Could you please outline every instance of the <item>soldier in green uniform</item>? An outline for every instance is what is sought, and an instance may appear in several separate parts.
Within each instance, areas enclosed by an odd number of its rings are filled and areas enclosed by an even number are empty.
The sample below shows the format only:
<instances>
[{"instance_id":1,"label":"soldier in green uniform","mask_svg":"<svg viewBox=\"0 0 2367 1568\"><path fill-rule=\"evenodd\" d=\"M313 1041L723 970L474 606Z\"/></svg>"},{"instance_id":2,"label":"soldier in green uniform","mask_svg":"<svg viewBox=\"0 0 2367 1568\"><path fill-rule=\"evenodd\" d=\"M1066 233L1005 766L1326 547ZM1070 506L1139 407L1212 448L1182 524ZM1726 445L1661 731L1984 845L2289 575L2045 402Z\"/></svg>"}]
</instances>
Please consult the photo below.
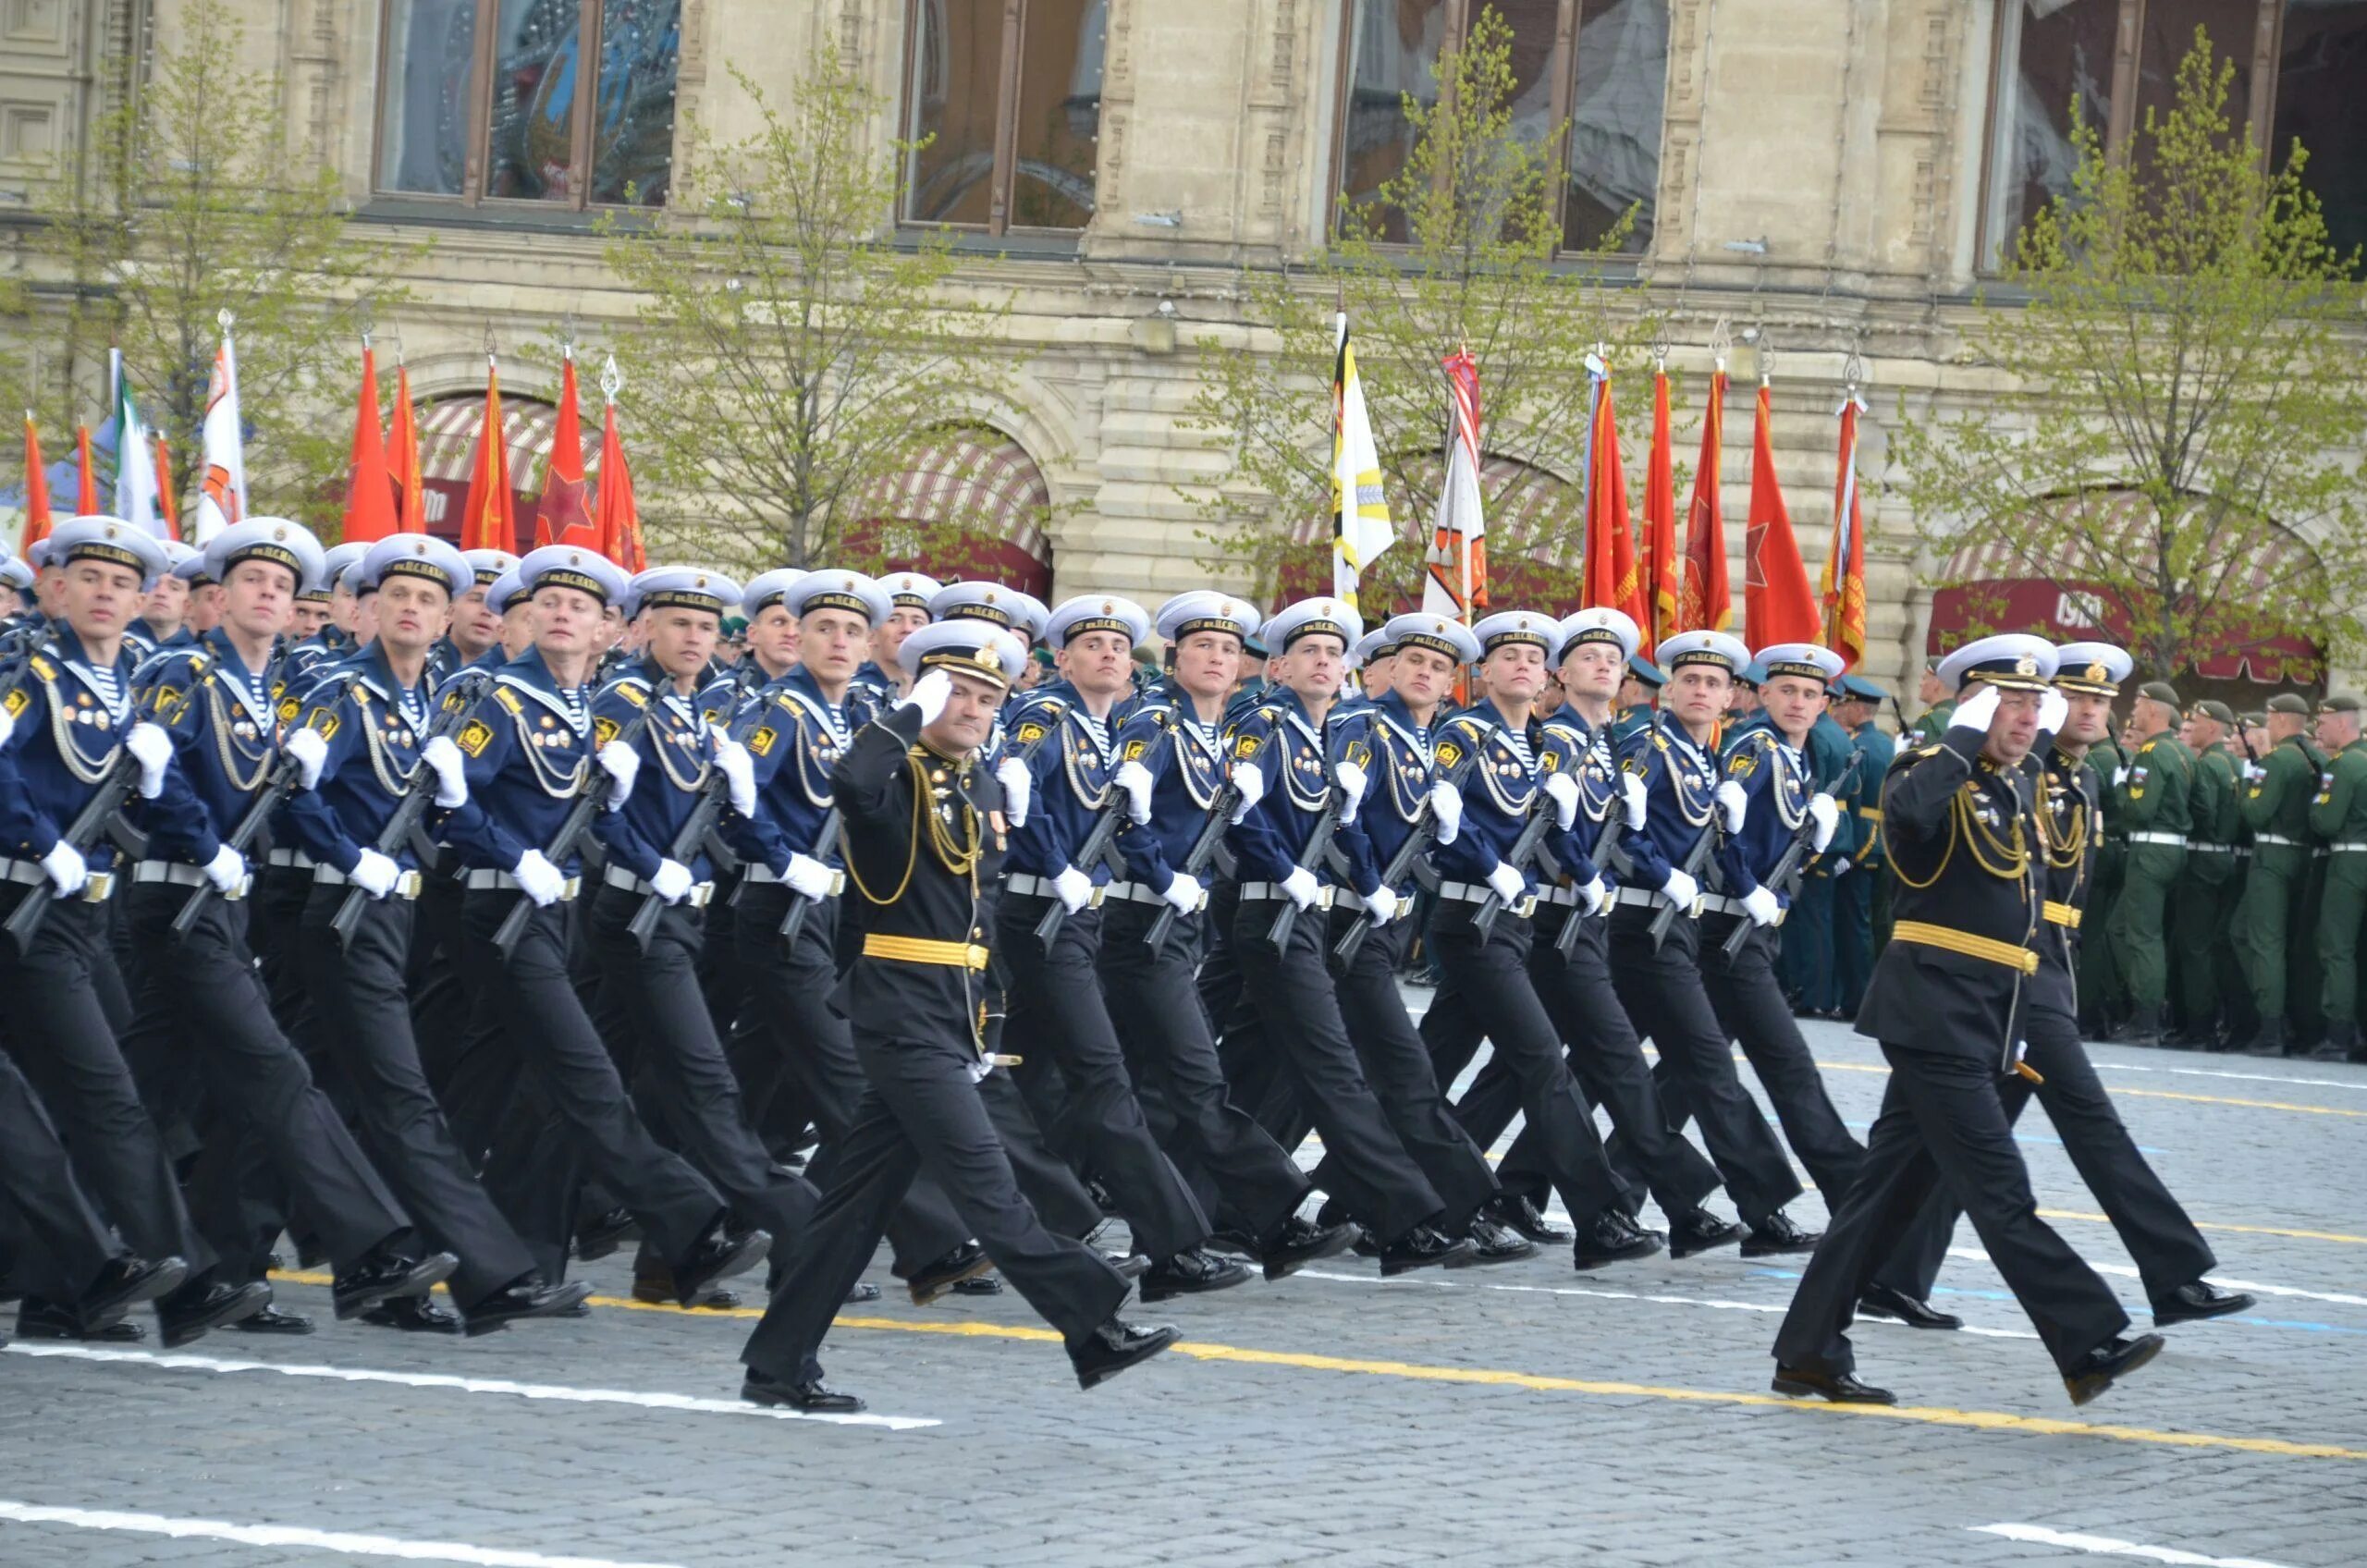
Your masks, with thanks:
<instances>
[{"instance_id":1,"label":"soldier in green uniform","mask_svg":"<svg viewBox=\"0 0 2367 1568\"><path fill-rule=\"evenodd\" d=\"M2175 734L2181 709L2175 689L2164 682L2150 682L2141 687L2134 716L2134 732L2140 739L2126 766L2114 771L2114 797L2129 842L2123 885L2105 930L2131 1001L2129 1042L2160 1045L2167 981L2164 916L2185 864L2195 761Z\"/></svg>"},{"instance_id":2,"label":"soldier in green uniform","mask_svg":"<svg viewBox=\"0 0 2367 1568\"><path fill-rule=\"evenodd\" d=\"M2310 806L2317 792L2324 759L2307 735L2311 711L2307 699L2289 692L2271 699L2264 717L2268 749L2256 760L2248 760L2238 799L2239 811L2251 839L2251 860L2234 928L2258 1023L2243 1047L2253 1056L2281 1057L2286 1047L2289 929L2298 920L2306 926L2308 912L2301 904L2311 867Z\"/></svg>"},{"instance_id":3,"label":"soldier in green uniform","mask_svg":"<svg viewBox=\"0 0 2367 1568\"><path fill-rule=\"evenodd\" d=\"M2088 756L2103 786L2096 806L2105 837L2096 854L2085 924L2093 937L2080 944L2077 960L2078 989L2083 1032L2088 1038L2103 1040L2114 1038L2126 1009L2126 995L2111 945L2104 935L2123 881L2128 851L2127 829L2117 815L2116 791L2111 787L2112 778L2126 769L2128 753L2109 736L2091 746Z\"/></svg>"},{"instance_id":4,"label":"soldier in green uniform","mask_svg":"<svg viewBox=\"0 0 2367 1568\"><path fill-rule=\"evenodd\" d=\"M1866 753L1850 790L1840 803L1854 824L1854 846L1846 859L1834 861L1834 948L1839 1014L1854 1019L1870 976L1878 932L1886 938L1889 923L1889 900L1881 835L1880 790L1896 752L1894 741L1874 720L1887 694L1882 687L1858 675L1846 675L1840 683L1845 694L1834 713L1857 750Z\"/></svg>"},{"instance_id":5,"label":"soldier in green uniform","mask_svg":"<svg viewBox=\"0 0 2367 1568\"><path fill-rule=\"evenodd\" d=\"M2309 810L2311 827L2325 842L2328 854L2318 908L2316 949L2322 974L2325 1038L2310 1053L2312 1060L2367 1060L2361 1048L2357 1008L2359 940L2362 913L2367 910L2367 746L2361 745L2361 704L2356 697L2334 694L2320 702L2316 737L2329 758L2320 775L2321 784Z\"/></svg>"},{"instance_id":6,"label":"soldier in green uniform","mask_svg":"<svg viewBox=\"0 0 2367 1568\"><path fill-rule=\"evenodd\" d=\"M2223 703L2206 698L2190 705L2180 728L2180 740L2195 758L2189 806L2190 824L2188 851L2170 910L2170 946L2177 958L2181 1028L2164 1036L2163 1044L2174 1048L2215 1049L2220 1045L2221 954L2226 948L2233 911L2241 893L2237 853L2242 823L2236 797L2238 770L2228 738L2235 729L2233 713Z\"/></svg>"},{"instance_id":7,"label":"soldier in green uniform","mask_svg":"<svg viewBox=\"0 0 2367 1568\"><path fill-rule=\"evenodd\" d=\"M1945 732L1957 703L1937 673L1939 659L1928 660L1919 691L1919 699L1924 705L1924 711L1911 727L1918 744L1938 741Z\"/></svg>"}]
</instances>

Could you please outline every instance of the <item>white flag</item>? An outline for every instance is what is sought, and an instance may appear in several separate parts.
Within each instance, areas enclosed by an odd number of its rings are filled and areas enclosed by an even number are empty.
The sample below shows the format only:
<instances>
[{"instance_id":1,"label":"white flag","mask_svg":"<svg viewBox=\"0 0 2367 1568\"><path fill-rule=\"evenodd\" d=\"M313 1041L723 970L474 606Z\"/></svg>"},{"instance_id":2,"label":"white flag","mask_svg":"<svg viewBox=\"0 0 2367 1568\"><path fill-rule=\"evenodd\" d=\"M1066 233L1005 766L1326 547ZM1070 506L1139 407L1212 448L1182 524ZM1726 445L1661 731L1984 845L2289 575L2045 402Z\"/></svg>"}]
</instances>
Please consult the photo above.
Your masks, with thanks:
<instances>
[{"instance_id":1,"label":"white flag","mask_svg":"<svg viewBox=\"0 0 2367 1568\"><path fill-rule=\"evenodd\" d=\"M202 549L220 531L246 517L248 506L234 351L231 337L226 328L211 378L202 428L203 476L190 544Z\"/></svg>"},{"instance_id":2,"label":"white flag","mask_svg":"<svg viewBox=\"0 0 2367 1568\"><path fill-rule=\"evenodd\" d=\"M1333 466L1334 575L1333 594L1353 608L1359 608L1357 591L1362 571L1396 539L1383 492L1380 464L1350 341L1344 312L1335 318L1335 450Z\"/></svg>"},{"instance_id":3,"label":"white flag","mask_svg":"<svg viewBox=\"0 0 2367 1568\"><path fill-rule=\"evenodd\" d=\"M1488 604L1484 516L1479 481L1479 415L1477 365L1467 351L1459 350L1443 361L1451 389L1451 425L1446 467L1429 547L1422 613L1470 623Z\"/></svg>"},{"instance_id":4,"label":"white flag","mask_svg":"<svg viewBox=\"0 0 2367 1568\"><path fill-rule=\"evenodd\" d=\"M170 533L162 520L151 435L139 416L128 382L117 369L115 415L117 472L113 506L115 515L152 536L164 539Z\"/></svg>"}]
</instances>

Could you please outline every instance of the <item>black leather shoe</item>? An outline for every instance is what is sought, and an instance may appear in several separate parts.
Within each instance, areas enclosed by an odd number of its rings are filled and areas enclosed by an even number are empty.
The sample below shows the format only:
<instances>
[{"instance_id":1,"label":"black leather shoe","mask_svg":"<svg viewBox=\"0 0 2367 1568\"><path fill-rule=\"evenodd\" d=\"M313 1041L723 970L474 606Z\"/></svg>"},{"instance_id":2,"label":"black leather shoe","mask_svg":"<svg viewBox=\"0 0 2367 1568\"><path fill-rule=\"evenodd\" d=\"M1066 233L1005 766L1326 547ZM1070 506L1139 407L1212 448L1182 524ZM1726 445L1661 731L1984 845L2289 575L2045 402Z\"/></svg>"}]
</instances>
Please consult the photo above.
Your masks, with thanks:
<instances>
[{"instance_id":1,"label":"black leather shoe","mask_svg":"<svg viewBox=\"0 0 2367 1568\"><path fill-rule=\"evenodd\" d=\"M877 1302L881 1299L882 1293L879 1285L867 1281L859 1281L850 1289L843 1305L866 1305Z\"/></svg>"},{"instance_id":2,"label":"black leather shoe","mask_svg":"<svg viewBox=\"0 0 2367 1568\"><path fill-rule=\"evenodd\" d=\"M1453 1265L1472 1253L1472 1243L1466 1238L1450 1238L1429 1224L1418 1225L1395 1243L1385 1247L1380 1254L1380 1271L1383 1279L1428 1267Z\"/></svg>"},{"instance_id":3,"label":"black leather shoe","mask_svg":"<svg viewBox=\"0 0 2367 1568\"><path fill-rule=\"evenodd\" d=\"M639 1238L640 1229L634 1217L629 1210L619 1207L592 1218L578 1225L574 1251L577 1260L590 1262L610 1256L627 1241Z\"/></svg>"},{"instance_id":4,"label":"black leather shoe","mask_svg":"<svg viewBox=\"0 0 2367 1568\"><path fill-rule=\"evenodd\" d=\"M1860 1315L1900 1322L1914 1329L1934 1330L1955 1330L1963 1328L1963 1318L1937 1310L1926 1301L1913 1297L1901 1291L1877 1283L1869 1283L1861 1292L1857 1308Z\"/></svg>"},{"instance_id":5,"label":"black leather shoe","mask_svg":"<svg viewBox=\"0 0 2367 1568\"><path fill-rule=\"evenodd\" d=\"M1358 1233L1357 1228L1348 1223L1321 1226L1294 1215L1269 1239L1257 1244L1252 1255L1260 1261L1265 1279L1270 1281L1284 1278L1306 1265L1337 1256L1348 1250Z\"/></svg>"},{"instance_id":6,"label":"black leather shoe","mask_svg":"<svg viewBox=\"0 0 2367 1568\"><path fill-rule=\"evenodd\" d=\"M991 1271L993 1264L975 1242L965 1242L932 1263L914 1272L906 1283L910 1298L914 1305L926 1305L962 1283Z\"/></svg>"},{"instance_id":7,"label":"black leather shoe","mask_svg":"<svg viewBox=\"0 0 2367 1568\"><path fill-rule=\"evenodd\" d=\"M632 1295L637 1301L653 1305L675 1305L681 1298L672 1268L656 1258L644 1258L637 1264ZM742 1299L736 1292L717 1287L707 1292L697 1306L705 1309L731 1310L742 1305Z\"/></svg>"},{"instance_id":8,"label":"black leather shoe","mask_svg":"<svg viewBox=\"0 0 2367 1568\"><path fill-rule=\"evenodd\" d=\"M1482 1213L1474 1216L1467 1228L1466 1235L1472 1246L1468 1257L1448 1260L1448 1268L1476 1267L1523 1260L1537 1256L1538 1245Z\"/></svg>"},{"instance_id":9,"label":"black leather shoe","mask_svg":"<svg viewBox=\"0 0 2367 1568\"><path fill-rule=\"evenodd\" d=\"M60 1341L102 1343L136 1343L145 1339L144 1328L130 1321L99 1322L84 1316L72 1306L29 1296L20 1300L16 1335L26 1341Z\"/></svg>"},{"instance_id":10,"label":"black leather shoe","mask_svg":"<svg viewBox=\"0 0 2367 1568\"><path fill-rule=\"evenodd\" d=\"M1483 1211L1497 1223L1540 1245L1552 1245L1572 1240L1571 1233L1551 1223L1528 1198L1521 1194L1503 1193L1490 1200Z\"/></svg>"},{"instance_id":11,"label":"black leather shoe","mask_svg":"<svg viewBox=\"0 0 2367 1568\"><path fill-rule=\"evenodd\" d=\"M2227 1316L2251 1309L2257 1303L2252 1294L2228 1292L2201 1280L2180 1286L2152 1303L2152 1318L2157 1328Z\"/></svg>"},{"instance_id":12,"label":"black leather shoe","mask_svg":"<svg viewBox=\"0 0 2367 1568\"><path fill-rule=\"evenodd\" d=\"M2063 1379L2074 1405L2085 1405L2103 1394L2119 1378L2145 1366L2160 1353L2166 1343L2159 1334L2146 1334L2133 1339L2118 1337L2088 1352Z\"/></svg>"},{"instance_id":13,"label":"black leather shoe","mask_svg":"<svg viewBox=\"0 0 2367 1568\"><path fill-rule=\"evenodd\" d=\"M1584 1227L1573 1244L1574 1268L1585 1271L1619 1262L1650 1256L1662 1250L1662 1242L1657 1234L1639 1230L1625 1211L1614 1205L1602 1210L1589 1226Z\"/></svg>"},{"instance_id":14,"label":"black leather shoe","mask_svg":"<svg viewBox=\"0 0 2367 1568\"><path fill-rule=\"evenodd\" d=\"M1383 1256L1384 1250L1379 1239L1367 1230L1358 1226L1350 1250L1359 1257L1378 1259Z\"/></svg>"},{"instance_id":15,"label":"black leather shoe","mask_svg":"<svg viewBox=\"0 0 2367 1568\"><path fill-rule=\"evenodd\" d=\"M1721 1219L1705 1209L1697 1208L1685 1214L1671 1217L1669 1245L1672 1259L1684 1259L1705 1252L1735 1244L1743 1240L1747 1232L1742 1225Z\"/></svg>"},{"instance_id":16,"label":"black leather shoe","mask_svg":"<svg viewBox=\"0 0 2367 1568\"><path fill-rule=\"evenodd\" d=\"M1147 1304L1185 1294L1208 1293L1233 1288L1248 1281L1253 1276L1245 1266L1196 1246L1155 1263L1137 1281L1138 1297Z\"/></svg>"},{"instance_id":17,"label":"black leather shoe","mask_svg":"<svg viewBox=\"0 0 2367 1568\"><path fill-rule=\"evenodd\" d=\"M1104 1257L1122 1277L1131 1280L1141 1278L1151 1268L1151 1259L1146 1255L1135 1253L1122 1253L1110 1251L1102 1253Z\"/></svg>"},{"instance_id":18,"label":"black leather shoe","mask_svg":"<svg viewBox=\"0 0 2367 1568\"><path fill-rule=\"evenodd\" d=\"M715 1300L720 1281L750 1270L766 1260L772 1240L770 1233L759 1228L735 1233L727 1230L718 1222L696 1243L689 1256L672 1264L678 1299L682 1305L694 1307L706 1305Z\"/></svg>"},{"instance_id":19,"label":"black leather shoe","mask_svg":"<svg viewBox=\"0 0 2367 1568\"><path fill-rule=\"evenodd\" d=\"M302 1315L282 1311L276 1306L267 1305L263 1309L230 1325L234 1331L251 1334L295 1337L312 1335L315 1330L314 1319Z\"/></svg>"},{"instance_id":20,"label":"black leather shoe","mask_svg":"<svg viewBox=\"0 0 2367 1568\"><path fill-rule=\"evenodd\" d=\"M856 1395L829 1388L817 1378L807 1381L784 1381L751 1368L745 1374L741 1392L743 1401L768 1407L786 1407L810 1414L855 1414L866 1409L863 1401Z\"/></svg>"},{"instance_id":21,"label":"black leather shoe","mask_svg":"<svg viewBox=\"0 0 2367 1568\"><path fill-rule=\"evenodd\" d=\"M2159 1047L2164 1043L2160 1010L2157 1006L2140 1005L2134 1008L2125 1031L2119 1037L2123 1043L2140 1047Z\"/></svg>"},{"instance_id":22,"label":"black leather shoe","mask_svg":"<svg viewBox=\"0 0 2367 1568\"><path fill-rule=\"evenodd\" d=\"M958 1296L981 1297L995 1296L1002 1293L1003 1287L1000 1279L990 1272L957 1281L950 1289L950 1293Z\"/></svg>"},{"instance_id":23,"label":"black leather shoe","mask_svg":"<svg viewBox=\"0 0 2367 1568\"><path fill-rule=\"evenodd\" d=\"M537 1275L530 1274L469 1308L464 1317L465 1334L475 1338L499 1330L513 1321L560 1317L577 1304L587 1301L594 1290L590 1282L579 1280L552 1285L545 1283Z\"/></svg>"},{"instance_id":24,"label":"black leather shoe","mask_svg":"<svg viewBox=\"0 0 2367 1568\"><path fill-rule=\"evenodd\" d=\"M350 1319L391 1298L423 1294L450 1275L460 1263L454 1255L441 1251L415 1259L389 1252L374 1251L349 1268L337 1270L332 1292L336 1315L340 1321Z\"/></svg>"},{"instance_id":25,"label":"black leather shoe","mask_svg":"<svg viewBox=\"0 0 2367 1568\"><path fill-rule=\"evenodd\" d=\"M188 1265L176 1256L151 1262L127 1255L108 1260L93 1285L73 1305L74 1313L88 1324L103 1326L115 1322L129 1307L160 1298L178 1288L187 1277Z\"/></svg>"},{"instance_id":26,"label":"black leather shoe","mask_svg":"<svg viewBox=\"0 0 2367 1568\"><path fill-rule=\"evenodd\" d=\"M270 1305L272 1289L265 1283L258 1280L236 1286L201 1281L187 1285L157 1300L164 1345L170 1350L191 1342L211 1329L234 1323Z\"/></svg>"},{"instance_id":27,"label":"black leather shoe","mask_svg":"<svg viewBox=\"0 0 2367 1568\"><path fill-rule=\"evenodd\" d=\"M1779 1363L1772 1386L1776 1392L1795 1397L1820 1397L1831 1403L1889 1405L1897 1403L1892 1391L1865 1383L1850 1372L1835 1375L1790 1367Z\"/></svg>"},{"instance_id":28,"label":"black leather shoe","mask_svg":"<svg viewBox=\"0 0 2367 1568\"><path fill-rule=\"evenodd\" d=\"M1167 1350L1178 1339L1177 1329L1169 1326L1138 1327L1113 1317L1092 1331L1082 1341L1067 1346L1081 1389L1088 1390L1125 1370Z\"/></svg>"},{"instance_id":29,"label":"black leather shoe","mask_svg":"<svg viewBox=\"0 0 2367 1568\"><path fill-rule=\"evenodd\" d=\"M1741 1256L1747 1258L1812 1252L1821 1238L1821 1233L1805 1231L1779 1209L1751 1229L1741 1242Z\"/></svg>"},{"instance_id":30,"label":"black leather shoe","mask_svg":"<svg viewBox=\"0 0 2367 1568\"><path fill-rule=\"evenodd\" d=\"M361 1316L364 1325L410 1332L460 1336L465 1328L460 1315L428 1296L405 1296L391 1298Z\"/></svg>"}]
</instances>

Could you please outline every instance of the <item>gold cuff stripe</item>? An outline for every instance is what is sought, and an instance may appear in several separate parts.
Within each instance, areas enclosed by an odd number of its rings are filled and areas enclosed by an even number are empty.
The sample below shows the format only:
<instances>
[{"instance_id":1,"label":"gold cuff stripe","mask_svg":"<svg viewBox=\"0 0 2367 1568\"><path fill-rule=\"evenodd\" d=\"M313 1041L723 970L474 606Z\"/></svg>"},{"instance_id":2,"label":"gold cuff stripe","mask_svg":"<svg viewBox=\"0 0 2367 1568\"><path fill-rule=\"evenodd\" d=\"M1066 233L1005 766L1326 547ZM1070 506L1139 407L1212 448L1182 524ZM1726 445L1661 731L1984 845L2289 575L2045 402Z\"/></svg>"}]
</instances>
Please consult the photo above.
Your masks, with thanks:
<instances>
[{"instance_id":1,"label":"gold cuff stripe","mask_svg":"<svg viewBox=\"0 0 2367 1568\"><path fill-rule=\"evenodd\" d=\"M1949 927L1921 922L1901 921L1893 925L1893 939L1930 946L2016 969L2025 974L2036 973L2040 956L2030 949Z\"/></svg>"},{"instance_id":2,"label":"gold cuff stripe","mask_svg":"<svg viewBox=\"0 0 2367 1568\"><path fill-rule=\"evenodd\" d=\"M2075 930L2080 928L2084 913L2081 909L2055 900L2045 900L2042 907L2043 917L2049 922Z\"/></svg>"},{"instance_id":3,"label":"gold cuff stripe","mask_svg":"<svg viewBox=\"0 0 2367 1568\"><path fill-rule=\"evenodd\" d=\"M982 971L987 967L988 953L983 945L872 933L865 936L862 950L865 956L910 962Z\"/></svg>"}]
</instances>

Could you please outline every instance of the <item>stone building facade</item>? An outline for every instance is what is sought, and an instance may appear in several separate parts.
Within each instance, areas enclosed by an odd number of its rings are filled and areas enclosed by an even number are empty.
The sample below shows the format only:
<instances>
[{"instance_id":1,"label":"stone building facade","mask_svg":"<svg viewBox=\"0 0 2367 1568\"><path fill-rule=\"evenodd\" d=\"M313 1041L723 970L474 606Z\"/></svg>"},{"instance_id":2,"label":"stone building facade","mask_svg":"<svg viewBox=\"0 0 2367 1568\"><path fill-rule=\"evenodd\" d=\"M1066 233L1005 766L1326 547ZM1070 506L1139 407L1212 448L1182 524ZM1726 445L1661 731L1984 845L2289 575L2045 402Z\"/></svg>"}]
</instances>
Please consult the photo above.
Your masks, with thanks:
<instances>
[{"instance_id":1,"label":"stone building facade","mask_svg":"<svg viewBox=\"0 0 2367 1568\"><path fill-rule=\"evenodd\" d=\"M523 348L571 312L590 342L635 306L603 268L592 214L626 190L662 201L679 129L695 118L727 140L754 127L745 81L785 84L827 33L893 106L876 138L934 134L901 223L962 225L965 279L1011 298L1020 363L982 506L1051 508L1022 545L1059 593L1105 588L1151 598L1206 581L1197 496L1227 469L1220 443L1185 423L1196 336L1255 352L1239 309L1245 276L1305 261L1323 245L1339 190L1369 190L1403 153L1398 93L1429 91L1429 64L1482 0L225 0L244 20L254 79L282 81L297 156L333 164L360 212L392 241L432 233L435 248L397 328L420 398L464 399L481 390L484 337ZM2307 134L2338 236L2367 227L2367 136L2338 82L2367 64L2367 5L2337 0L1493 0L1514 28L1523 123L1570 123L1564 226L1578 245L1631 200L1641 203L1637 239L1613 273L1671 315L1674 363L1699 388L1719 322L1737 337L1723 471L1737 595L1758 351L1773 349L1776 459L1813 573L1823 551L1834 472L1834 408L1853 356L1871 402L1861 457L1869 491L1870 674L1906 682L1925 651L1932 599L1887 474L1885 430L1906 404L1977 407L1992 388L1960 346L1975 291L2003 234L2065 174L2062 107L2075 92L2115 136L2165 92L2167 71L2198 21L2250 69L2241 107L2264 135ZM179 0L0 0L0 207L81 140L97 107L130 87L143 39L169 40L183 19ZM507 355L505 392L550 395L557 366ZM1699 430L1697 406L1678 413L1680 455Z\"/></svg>"}]
</instances>

